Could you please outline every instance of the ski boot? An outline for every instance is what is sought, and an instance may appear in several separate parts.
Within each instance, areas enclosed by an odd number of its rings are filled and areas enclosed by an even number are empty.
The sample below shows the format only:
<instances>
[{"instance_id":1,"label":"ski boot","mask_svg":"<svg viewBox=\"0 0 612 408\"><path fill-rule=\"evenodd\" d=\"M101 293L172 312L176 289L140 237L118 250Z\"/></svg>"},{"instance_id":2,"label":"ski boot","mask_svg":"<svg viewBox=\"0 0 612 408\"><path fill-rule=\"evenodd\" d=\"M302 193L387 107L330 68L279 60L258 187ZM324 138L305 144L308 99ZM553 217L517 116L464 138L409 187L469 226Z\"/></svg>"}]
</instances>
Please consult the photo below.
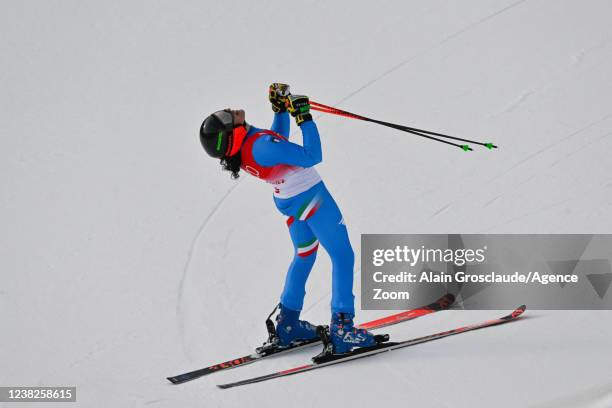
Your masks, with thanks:
<instances>
[{"instance_id":1,"label":"ski boot","mask_svg":"<svg viewBox=\"0 0 612 408\"><path fill-rule=\"evenodd\" d=\"M355 328L353 321L353 315L349 313L333 313L331 326L318 326L318 332L324 346L323 351L312 359L316 363L321 363L333 360L344 355L350 354L352 352L357 353L361 350L370 349L389 340L389 334L379 335L374 335L364 329Z\"/></svg>"},{"instance_id":2,"label":"ski boot","mask_svg":"<svg viewBox=\"0 0 612 408\"><path fill-rule=\"evenodd\" d=\"M287 347L293 344L305 342L312 340L319 339L316 326L304 320L299 320L300 311L295 311L287 308L281 304L279 314L276 319L277 322L276 331L279 341L278 343L280 347Z\"/></svg>"},{"instance_id":3,"label":"ski boot","mask_svg":"<svg viewBox=\"0 0 612 408\"><path fill-rule=\"evenodd\" d=\"M260 347L255 350L260 354L272 354L284 349L294 346L312 343L319 341L320 337L317 331L317 327L308 322L303 320L299 320L300 311L291 310L279 303L268 317L266 321L266 325L268 332L268 340ZM280 309L279 313L276 318L276 327L271 319L272 315L276 312L277 308Z\"/></svg>"}]
</instances>

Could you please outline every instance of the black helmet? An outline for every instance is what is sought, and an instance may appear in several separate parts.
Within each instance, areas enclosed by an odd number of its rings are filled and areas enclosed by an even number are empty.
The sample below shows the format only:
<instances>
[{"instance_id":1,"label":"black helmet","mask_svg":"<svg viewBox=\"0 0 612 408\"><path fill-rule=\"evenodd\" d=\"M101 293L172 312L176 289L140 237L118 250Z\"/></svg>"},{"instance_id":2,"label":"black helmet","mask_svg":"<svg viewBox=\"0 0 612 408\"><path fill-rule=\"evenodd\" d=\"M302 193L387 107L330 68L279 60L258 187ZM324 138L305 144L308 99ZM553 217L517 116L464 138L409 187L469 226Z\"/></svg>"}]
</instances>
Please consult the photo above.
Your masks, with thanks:
<instances>
[{"instance_id":1,"label":"black helmet","mask_svg":"<svg viewBox=\"0 0 612 408\"><path fill-rule=\"evenodd\" d=\"M206 118L203 122L200 128L200 140L203 147L209 156L216 158L230 157L238 152L246 134L246 129L243 125L234 127L233 115L229 109L215 112Z\"/></svg>"}]
</instances>

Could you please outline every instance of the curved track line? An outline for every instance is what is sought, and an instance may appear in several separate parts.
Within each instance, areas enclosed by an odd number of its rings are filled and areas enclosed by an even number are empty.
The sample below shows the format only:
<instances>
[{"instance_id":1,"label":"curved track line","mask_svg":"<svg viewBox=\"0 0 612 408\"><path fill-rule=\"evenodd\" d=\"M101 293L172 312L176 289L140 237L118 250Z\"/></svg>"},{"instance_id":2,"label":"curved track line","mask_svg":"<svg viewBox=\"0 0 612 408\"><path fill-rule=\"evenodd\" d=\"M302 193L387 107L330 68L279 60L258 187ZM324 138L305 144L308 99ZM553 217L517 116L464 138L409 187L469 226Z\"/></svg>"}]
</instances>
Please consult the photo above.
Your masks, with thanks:
<instances>
[{"instance_id":1,"label":"curved track line","mask_svg":"<svg viewBox=\"0 0 612 408\"><path fill-rule=\"evenodd\" d=\"M183 349L186 356L188 355L185 339L185 327L181 307L184 290L184 286L190 265L193 257L195 246L201 236L212 218L218 211L221 205L231 194L238 186L242 180L240 180L231 186L206 217L202 223L191 244L185 264L183 268L182 275L179 283L176 307L176 314L178 318L179 332Z\"/></svg>"}]
</instances>

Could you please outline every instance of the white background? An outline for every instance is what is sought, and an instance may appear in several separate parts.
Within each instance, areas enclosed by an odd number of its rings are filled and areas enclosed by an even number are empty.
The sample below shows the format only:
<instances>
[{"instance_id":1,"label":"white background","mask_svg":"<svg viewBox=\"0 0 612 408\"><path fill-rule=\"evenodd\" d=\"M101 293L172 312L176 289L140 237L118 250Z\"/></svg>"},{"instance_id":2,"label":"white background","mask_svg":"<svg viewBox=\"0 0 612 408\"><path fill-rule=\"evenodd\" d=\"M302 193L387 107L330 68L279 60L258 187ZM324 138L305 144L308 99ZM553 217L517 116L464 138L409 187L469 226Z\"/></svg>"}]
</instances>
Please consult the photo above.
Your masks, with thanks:
<instances>
[{"instance_id":1,"label":"white background","mask_svg":"<svg viewBox=\"0 0 612 408\"><path fill-rule=\"evenodd\" d=\"M235 182L201 148L196 131L205 115L224 107L245 108L248 122L267 128L273 117L267 101L267 84L281 80L314 100L377 118L497 143L500 150L467 152L380 126L328 115L317 117L325 157L318 169L342 209L358 256L361 233L611 233L612 57L611 3L607 1L482 0L457 2L429 1L323 2L177 2L27 1L6 3L1 14L0 135L0 385L77 385L78 407L345 406L498 407L609 407L612 403L612 315L608 312L529 312L523 321L276 381L223 391L214 385L304 364L316 350L311 349L174 387L164 377L246 354L265 338L264 318L278 299L292 251L284 220L274 207L269 186L246 176ZM389 329L393 339L406 339L498 316L496 311L451 311ZM330 262L322 250L309 282L304 317L318 324L329 320ZM381 312L361 312L358 321L381 316Z\"/></svg>"}]
</instances>

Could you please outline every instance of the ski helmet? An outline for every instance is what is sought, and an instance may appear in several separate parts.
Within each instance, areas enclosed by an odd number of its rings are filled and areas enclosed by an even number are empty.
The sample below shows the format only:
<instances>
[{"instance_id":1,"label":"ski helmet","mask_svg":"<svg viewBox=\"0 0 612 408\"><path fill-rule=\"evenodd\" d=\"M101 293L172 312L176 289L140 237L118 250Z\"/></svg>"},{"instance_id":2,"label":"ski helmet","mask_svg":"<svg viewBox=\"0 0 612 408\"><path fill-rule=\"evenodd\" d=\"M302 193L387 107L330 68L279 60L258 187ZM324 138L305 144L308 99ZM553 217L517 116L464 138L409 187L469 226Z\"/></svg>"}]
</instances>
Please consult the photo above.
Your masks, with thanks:
<instances>
[{"instance_id":1,"label":"ski helmet","mask_svg":"<svg viewBox=\"0 0 612 408\"><path fill-rule=\"evenodd\" d=\"M209 156L216 158L230 157L238 153L247 132L244 125L235 126L231 110L225 109L216 112L208 116L203 122L200 128L200 140L203 147Z\"/></svg>"}]
</instances>

